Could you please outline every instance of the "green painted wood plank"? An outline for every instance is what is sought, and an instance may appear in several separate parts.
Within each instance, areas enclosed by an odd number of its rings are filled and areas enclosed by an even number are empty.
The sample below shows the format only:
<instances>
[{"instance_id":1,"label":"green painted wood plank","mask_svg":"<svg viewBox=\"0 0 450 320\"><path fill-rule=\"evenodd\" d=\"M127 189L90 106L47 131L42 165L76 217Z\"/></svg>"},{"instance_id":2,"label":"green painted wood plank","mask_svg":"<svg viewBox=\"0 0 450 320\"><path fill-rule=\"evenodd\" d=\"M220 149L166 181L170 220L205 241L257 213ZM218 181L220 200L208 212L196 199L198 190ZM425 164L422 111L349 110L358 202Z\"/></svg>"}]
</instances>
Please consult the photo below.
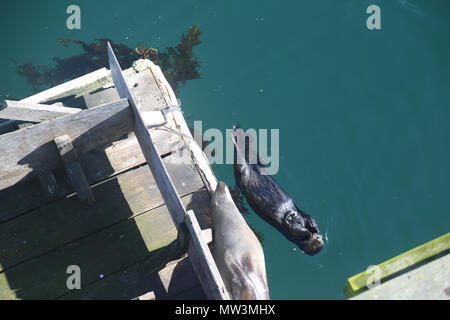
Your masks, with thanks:
<instances>
[{"instance_id":1,"label":"green painted wood plank","mask_svg":"<svg viewBox=\"0 0 450 320\"><path fill-rule=\"evenodd\" d=\"M115 223L164 204L153 177L147 165L125 173L92 188L96 203L92 206L83 205L75 196L47 205L0 225L0 271L37 256ZM179 194L185 195L203 187L203 183L194 167L186 164L175 155L170 155L163 160L169 172L173 176Z\"/></svg>"},{"instance_id":2,"label":"green painted wood plank","mask_svg":"<svg viewBox=\"0 0 450 320\"><path fill-rule=\"evenodd\" d=\"M66 281L69 276L66 272L68 265L78 265L81 270L81 288L86 287L90 284L100 281L101 277L105 280L111 277L118 272L143 261L144 265L141 275L145 276L152 273L170 260L176 259L182 253L175 250L173 242L177 239L177 232L166 206L161 206L138 216L119 223L40 257L29 260L12 268L0 273L0 299L51 299L62 296L69 291L66 286ZM198 202L200 198L205 199L198 192L183 198L185 206L193 208L207 205L204 201ZM117 283L113 285L104 287L105 292L112 291L114 297L121 298L120 292L124 287ZM124 283L129 288L127 292L131 292L135 281L128 279ZM99 292L97 296L86 295L93 298L102 297Z\"/></svg>"},{"instance_id":3,"label":"green painted wood plank","mask_svg":"<svg viewBox=\"0 0 450 320\"><path fill-rule=\"evenodd\" d=\"M419 267L415 268L373 288L355 296L351 299L358 300L450 300L450 255L448 254L423 264Z\"/></svg>"},{"instance_id":4,"label":"green painted wood plank","mask_svg":"<svg viewBox=\"0 0 450 320\"><path fill-rule=\"evenodd\" d=\"M381 281L394 275L421 262L422 262L450 249L450 233L446 234L397 256L382 263L377 266L380 272L380 281ZM349 278L348 277L347 283L344 289L344 293L347 298L352 297L366 290L367 290L367 280L372 276L372 272L367 270Z\"/></svg>"}]
</instances>

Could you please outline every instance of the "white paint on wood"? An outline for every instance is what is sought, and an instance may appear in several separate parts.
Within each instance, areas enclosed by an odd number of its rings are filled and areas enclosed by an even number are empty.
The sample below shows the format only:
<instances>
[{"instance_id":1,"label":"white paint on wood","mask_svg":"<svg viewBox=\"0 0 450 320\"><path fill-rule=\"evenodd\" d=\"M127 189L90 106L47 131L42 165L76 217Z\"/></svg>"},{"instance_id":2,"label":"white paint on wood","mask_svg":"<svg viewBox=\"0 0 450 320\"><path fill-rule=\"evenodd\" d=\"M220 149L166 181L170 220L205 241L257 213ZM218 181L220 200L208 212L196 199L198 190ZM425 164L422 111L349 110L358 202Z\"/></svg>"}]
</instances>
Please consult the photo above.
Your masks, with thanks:
<instances>
[{"instance_id":1,"label":"white paint on wood","mask_svg":"<svg viewBox=\"0 0 450 320\"><path fill-rule=\"evenodd\" d=\"M148 126L154 126L164 124L165 120L163 115L161 111L142 111L141 114L143 120L145 125Z\"/></svg>"}]
</instances>

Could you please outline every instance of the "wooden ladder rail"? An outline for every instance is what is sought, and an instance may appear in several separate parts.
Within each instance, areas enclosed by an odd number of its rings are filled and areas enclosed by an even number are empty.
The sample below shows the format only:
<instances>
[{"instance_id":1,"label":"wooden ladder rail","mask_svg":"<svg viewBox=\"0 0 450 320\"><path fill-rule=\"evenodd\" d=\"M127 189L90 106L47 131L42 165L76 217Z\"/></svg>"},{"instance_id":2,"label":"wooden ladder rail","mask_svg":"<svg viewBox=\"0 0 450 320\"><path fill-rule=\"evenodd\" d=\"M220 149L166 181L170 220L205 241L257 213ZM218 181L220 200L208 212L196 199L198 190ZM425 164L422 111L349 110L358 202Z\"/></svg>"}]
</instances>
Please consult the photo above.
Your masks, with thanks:
<instances>
[{"instance_id":1,"label":"wooden ladder rail","mask_svg":"<svg viewBox=\"0 0 450 320\"><path fill-rule=\"evenodd\" d=\"M225 300L229 300L230 298L211 253L205 240L202 235L199 225L194 213L190 210L187 214L171 179L161 159L154 146L150 135L139 110L140 106L137 101L133 96L128 86L124 77L120 66L109 42L108 41L107 46L109 61L109 65L113 82L120 97L128 99L129 104L131 107L134 119L134 131L145 158L150 168L162 196L170 214L177 228L179 236L178 239L180 247L185 248L188 239L184 236L190 236L189 246L190 260L208 299Z\"/></svg>"}]
</instances>

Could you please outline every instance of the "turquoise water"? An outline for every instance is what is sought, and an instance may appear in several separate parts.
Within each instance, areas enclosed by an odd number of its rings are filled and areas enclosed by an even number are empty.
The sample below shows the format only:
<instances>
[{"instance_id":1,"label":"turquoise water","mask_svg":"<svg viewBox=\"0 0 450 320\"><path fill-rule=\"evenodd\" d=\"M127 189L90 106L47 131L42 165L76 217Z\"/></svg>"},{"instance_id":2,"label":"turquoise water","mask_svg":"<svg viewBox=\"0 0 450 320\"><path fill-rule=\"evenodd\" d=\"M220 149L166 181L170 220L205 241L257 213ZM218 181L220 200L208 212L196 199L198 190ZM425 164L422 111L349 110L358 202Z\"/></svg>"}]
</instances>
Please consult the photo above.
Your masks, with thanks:
<instances>
[{"instance_id":1,"label":"turquoise water","mask_svg":"<svg viewBox=\"0 0 450 320\"><path fill-rule=\"evenodd\" d=\"M347 277L450 231L448 200L450 185L449 121L450 117L450 2L446 0L416 1L408 0L374 1L357 0L335 1L147 1L120 2L102 1L1 1L0 35L2 39L0 92L20 98L32 94L31 87L15 73L13 60L50 65L54 56L68 57L81 51L64 48L55 39L66 38L88 41L104 37L132 46L141 43L161 49L177 44L180 36L193 24L200 24L202 44L194 50L201 63L201 79L188 82L179 95L189 122L202 119L204 128L226 129L240 121L244 128L280 128L280 171L275 177L282 187L291 194L299 206L316 218L322 233L326 232L329 240L322 252L316 257L305 256L280 234L253 213L247 219L250 224L264 233L264 248L271 296L275 299L343 299L342 291ZM65 9L71 4L79 4L82 13L81 30L67 30ZM368 30L366 8L373 3L381 7L381 30ZM217 177L234 186L232 166L220 165L215 170Z\"/></svg>"}]
</instances>

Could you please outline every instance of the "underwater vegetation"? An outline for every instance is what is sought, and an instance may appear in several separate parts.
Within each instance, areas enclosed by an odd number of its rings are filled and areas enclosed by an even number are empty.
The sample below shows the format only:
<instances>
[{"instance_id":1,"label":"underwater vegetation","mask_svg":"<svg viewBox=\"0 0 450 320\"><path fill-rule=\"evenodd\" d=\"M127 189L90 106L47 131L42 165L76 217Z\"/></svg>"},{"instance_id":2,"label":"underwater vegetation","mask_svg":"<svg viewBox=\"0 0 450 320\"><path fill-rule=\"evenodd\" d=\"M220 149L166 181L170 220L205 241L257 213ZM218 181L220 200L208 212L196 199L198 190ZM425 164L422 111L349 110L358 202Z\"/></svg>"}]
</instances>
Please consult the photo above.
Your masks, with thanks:
<instances>
[{"instance_id":1,"label":"underwater vegetation","mask_svg":"<svg viewBox=\"0 0 450 320\"><path fill-rule=\"evenodd\" d=\"M164 53L153 47L147 48L141 44L135 48L131 48L121 43L118 44L107 38L98 39L90 43L69 39L59 39L58 41L65 47L72 45L79 45L83 49L83 53L67 58L63 58L53 57L54 66L48 66L38 65L29 61L16 66L16 73L26 78L26 80L32 87L35 92L45 89L94 71L103 67L108 66L108 58L105 44L109 41L123 69L129 68L135 60L140 58L152 60L154 63L160 66L165 76L175 92L189 80L198 79L200 76L198 70L200 63L195 57L193 50L195 46L199 45L202 42L198 39L202 32L197 25L192 25L186 34L182 34L179 45L172 47L168 47Z\"/></svg>"},{"instance_id":2,"label":"underwater vegetation","mask_svg":"<svg viewBox=\"0 0 450 320\"><path fill-rule=\"evenodd\" d=\"M184 86L187 80L198 79L200 76L198 69L200 62L195 59L193 52L193 48L201 43L199 37L202 33L197 25L193 25L186 35L182 34L180 43L175 47L168 47L167 52L159 53L159 61L155 62L160 66L165 76L175 92L176 92L180 84Z\"/></svg>"}]
</instances>

